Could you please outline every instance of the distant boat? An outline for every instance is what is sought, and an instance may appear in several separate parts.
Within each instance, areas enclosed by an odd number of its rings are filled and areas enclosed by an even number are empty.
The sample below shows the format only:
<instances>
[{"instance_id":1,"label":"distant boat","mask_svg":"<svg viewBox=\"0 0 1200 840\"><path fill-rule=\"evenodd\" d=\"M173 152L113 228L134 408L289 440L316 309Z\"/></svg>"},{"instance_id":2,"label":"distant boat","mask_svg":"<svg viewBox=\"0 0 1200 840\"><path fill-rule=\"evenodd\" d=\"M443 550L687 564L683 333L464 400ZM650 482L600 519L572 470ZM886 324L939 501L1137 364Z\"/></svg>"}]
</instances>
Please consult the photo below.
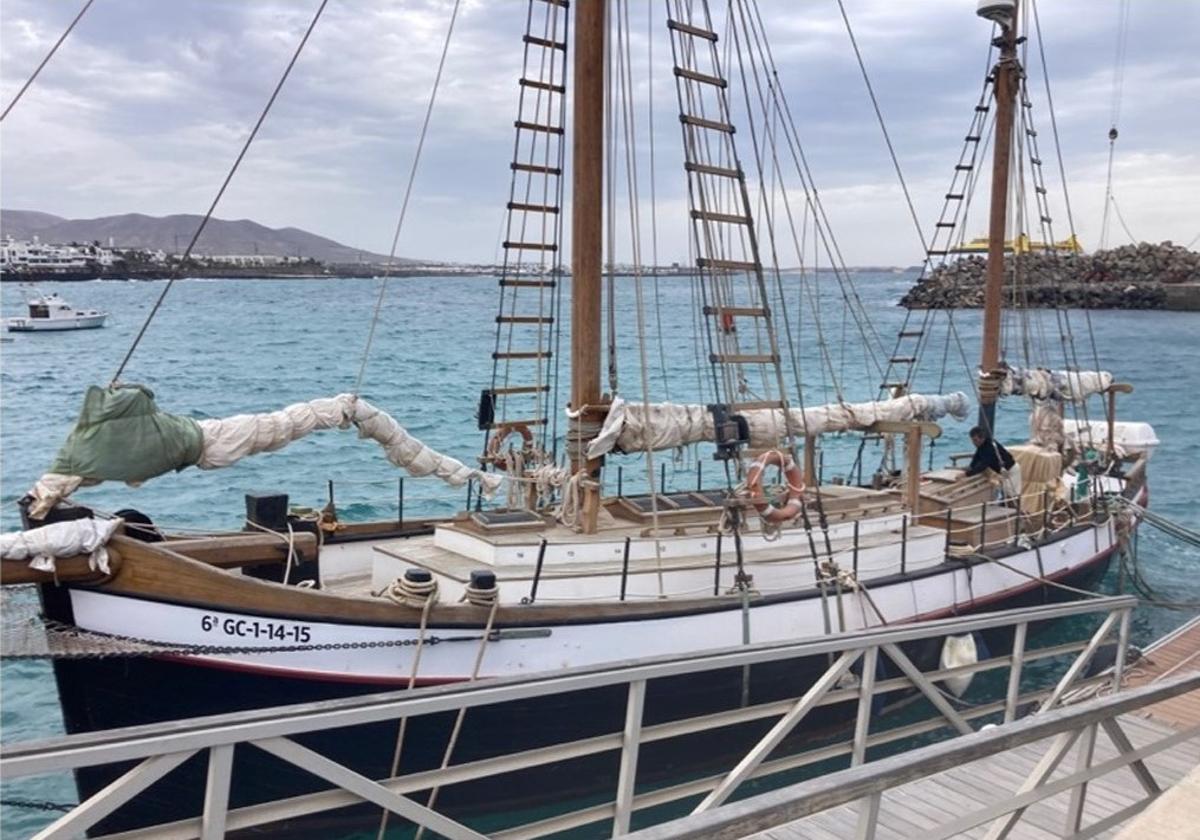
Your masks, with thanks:
<instances>
[{"instance_id":1,"label":"distant boat","mask_svg":"<svg viewBox=\"0 0 1200 840\"><path fill-rule=\"evenodd\" d=\"M92 309L76 309L55 293L34 298L27 301L28 316L9 318L5 323L6 330L13 332L55 331L101 328L108 316L108 312Z\"/></svg>"}]
</instances>

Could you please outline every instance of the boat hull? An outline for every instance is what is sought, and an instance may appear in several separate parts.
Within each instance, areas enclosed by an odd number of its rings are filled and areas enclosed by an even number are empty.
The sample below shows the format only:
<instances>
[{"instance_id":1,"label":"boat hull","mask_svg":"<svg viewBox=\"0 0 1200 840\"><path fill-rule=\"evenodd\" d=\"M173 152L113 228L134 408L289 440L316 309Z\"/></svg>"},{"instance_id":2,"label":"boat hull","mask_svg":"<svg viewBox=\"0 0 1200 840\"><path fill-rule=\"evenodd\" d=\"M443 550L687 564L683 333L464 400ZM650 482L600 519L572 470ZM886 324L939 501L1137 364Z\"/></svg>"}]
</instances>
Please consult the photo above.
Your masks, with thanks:
<instances>
[{"instance_id":1,"label":"boat hull","mask_svg":"<svg viewBox=\"0 0 1200 840\"><path fill-rule=\"evenodd\" d=\"M107 313L95 315L79 316L67 318L53 318L47 319L23 317L8 319L5 325L7 330L11 332L40 332L91 329L103 327L107 317Z\"/></svg>"},{"instance_id":2,"label":"boat hull","mask_svg":"<svg viewBox=\"0 0 1200 840\"><path fill-rule=\"evenodd\" d=\"M84 732L198 715L351 696L391 689L408 679L349 679L292 672L233 660L191 656L177 659L151 657L61 660L54 664L68 732ZM613 688L531 700L471 711L452 762L460 763L522 749L621 731L625 704L623 689ZM438 808L458 817L480 812L504 813L612 790L618 765L615 752L525 771L496 782L481 781L442 791ZM639 783L666 783L725 768L769 728L769 720L648 746L639 760ZM742 671L738 670L675 678L652 685L647 701L646 724L739 707L743 693ZM112 832L195 815L199 810L205 770L203 759L194 759L96 828L98 832ZM319 790L324 783L257 750L242 747L235 757L233 807ZM396 723L306 735L298 741L376 779L387 775L396 738ZM829 664L823 658L753 668L748 689L751 704L800 695ZM402 763L405 773L437 767L444 756L452 715L426 717L408 727ZM919 617L930 618L1040 604L1070 596L1067 589L1024 580L1020 586ZM301 837L372 828L379 821L378 809L364 806L273 827L276 836ZM824 737L853 718L853 702L819 709L789 741L791 750ZM1110 546L1051 576L1061 585L1085 588L1104 572L1114 548ZM602 626L607 661L653 654L649 641L663 635L641 628L641 648L614 649L611 640L629 637L616 622ZM127 767L82 769L76 777L81 796L93 795ZM936 639L906 651L920 669L936 668L941 643ZM425 648L430 660L442 648L461 647L472 659L480 642L438 645ZM993 634L983 644L995 655L1011 644L1007 634ZM446 677L429 671L421 683L447 681ZM1073 537L1094 541L1090 526ZM796 613L802 604L790 602L778 605ZM112 612L128 617L136 615L125 606ZM977 566L970 575L977 579L984 570Z\"/></svg>"}]
</instances>

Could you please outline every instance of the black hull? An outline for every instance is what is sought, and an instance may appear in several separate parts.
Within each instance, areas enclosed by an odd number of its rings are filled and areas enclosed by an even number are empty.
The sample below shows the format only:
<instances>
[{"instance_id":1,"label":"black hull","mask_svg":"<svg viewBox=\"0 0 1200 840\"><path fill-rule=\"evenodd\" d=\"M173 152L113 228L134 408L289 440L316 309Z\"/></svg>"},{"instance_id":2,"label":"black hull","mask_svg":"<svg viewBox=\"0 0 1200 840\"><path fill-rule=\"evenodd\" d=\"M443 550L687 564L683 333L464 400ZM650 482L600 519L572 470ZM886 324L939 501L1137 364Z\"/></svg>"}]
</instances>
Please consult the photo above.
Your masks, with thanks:
<instances>
[{"instance_id":1,"label":"black hull","mask_svg":"<svg viewBox=\"0 0 1200 840\"><path fill-rule=\"evenodd\" d=\"M229 671L149 658L56 660L55 670L67 732L78 733L285 704L309 702L386 691L391 687L308 681ZM622 730L626 688L619 686L469 711L451 762L455 764ZM497 818L512 811L613 795L620 756L614 751L445 789L439 794L438 810L458 818L487 817L488 826L498 828ZM644 745L639 755L638 786L660 786L728 769L775 721L771 719ZM644 725L740 707L744 688L741 668L662 680L648 684ZM99 824L96 833L121 831L199 814L202 804L207 760L198 755ZM253 747L240 746L235 753L230 808L329 788L328 784ZM295 740L371 778L388 776L397 732L396 722L307 734ZM749 687L751 705L801 695L830 664L822 656L753 667ZM254 836L335 837L378 827L379 808L360 806L254 830ZM404 773L440 766L454 717L449 713L411 720L408 725L401 764ZM817 709L775 755L809 746L842 732L853 719L857 704L849 702ZM133 765L85 768L75 774L81 798L90 796ZM987 607L988 612L1061 600L1063 590L1041 587ZM905 652L923 670L936 668L942 644L936 639L910 645ZM1062 581L1074 586L1089 586L1105 572L1107 556ZM981 641L993 656L1011 648L1011 631L985 633ZM395 837L408 837L404 821L394 818ZM898 694L877 698L877 707L904 699ZM879 679L898 675L880 666Z\"/></svg>"}]
</instances>

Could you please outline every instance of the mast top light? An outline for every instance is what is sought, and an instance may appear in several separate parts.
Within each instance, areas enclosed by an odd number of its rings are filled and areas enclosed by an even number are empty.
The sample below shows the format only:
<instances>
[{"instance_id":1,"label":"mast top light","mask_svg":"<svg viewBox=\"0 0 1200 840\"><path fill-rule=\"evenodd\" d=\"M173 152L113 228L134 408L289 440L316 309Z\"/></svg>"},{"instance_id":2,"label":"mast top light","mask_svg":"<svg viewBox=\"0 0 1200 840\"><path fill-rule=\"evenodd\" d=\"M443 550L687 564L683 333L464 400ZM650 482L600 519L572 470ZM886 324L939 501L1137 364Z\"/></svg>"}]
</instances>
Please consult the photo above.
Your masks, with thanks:
<instances>
[{"instance_id":1,"label":"mast top light","mask_svg":"<svg viewBox=\"0 0 1200 840\"><path fill-rule=\"evenodd\" d=\"M1016 0L980 0L977 7L977 15L1006 29L1011 28L1016 12Z\"/></svg>"}]
</instances>

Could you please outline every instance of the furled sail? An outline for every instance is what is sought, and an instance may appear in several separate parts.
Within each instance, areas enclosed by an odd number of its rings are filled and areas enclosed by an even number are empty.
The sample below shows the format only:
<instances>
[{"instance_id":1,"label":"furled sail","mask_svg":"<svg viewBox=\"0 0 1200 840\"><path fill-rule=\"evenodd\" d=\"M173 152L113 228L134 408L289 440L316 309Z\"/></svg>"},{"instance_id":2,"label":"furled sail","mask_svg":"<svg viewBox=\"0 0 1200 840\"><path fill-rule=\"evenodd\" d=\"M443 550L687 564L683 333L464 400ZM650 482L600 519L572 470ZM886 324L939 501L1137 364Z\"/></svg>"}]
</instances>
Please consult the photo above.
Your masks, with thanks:
<instances>
[{"instance_id":1,"label":"furled sail","mask_svg":"<svg viewBox=\"0 0 1200 840\"><path fill-rule=\"evenodd\" d=\"M360 437L377 441L390 462L417 477L433 475L453 486L461 486L473 479L479 482L486 496L494 493L504 477L482 472L436 451L409 434L394 418L362 399L349 394L290 405L276 412L197 420L158 411L151 390L137 384L103 388L89 388L79 420L52 464L51 470L33 486L30 514L38 519L81 486L97 484L106 480L120 480L135 484L160 474L194 465L206 470L227 467L250 455L277 450L317 430L356 426Z\"/></svg>"},{"instance_id":2,"label":"furled sail","mask_svg":"<svg viewBox=\"0 0 1200 840\"><path fill-rule=\"evenodd\" d=\"M618 397L614 399L600 433L588 449L588 458L595 458L615 449L626 452L669 449L714 439L713 418L705 405L689 404L627 402ZM794 433L814 435L865 429L878 421L934 421L948 415L960 420L968 415L970 404L966 393L956 392L944 395L926 395L914 394L887 400L852 404L834 403L804 409L790 408L790 419ZM783 411L778 409L755 409L739 412L746 418L750 433L750 447L765 448L781 445L788 437Z\"/></svg>"},{"instance_id":3,"label":"furled sail","mask_svg":"<svg viewBox=\"0 0 1200 840\"><path fill-rule=\"evenodd\" d=\"M1053 399L1081 403L1091 396L1105 392L1113 383L1113 375L1106 371L1069 371L1038 368L1032 369L1013 367L1009 369L1001 387L1002 395L1022 395L1037 399Z\"/></svg>"}]
</instances>

